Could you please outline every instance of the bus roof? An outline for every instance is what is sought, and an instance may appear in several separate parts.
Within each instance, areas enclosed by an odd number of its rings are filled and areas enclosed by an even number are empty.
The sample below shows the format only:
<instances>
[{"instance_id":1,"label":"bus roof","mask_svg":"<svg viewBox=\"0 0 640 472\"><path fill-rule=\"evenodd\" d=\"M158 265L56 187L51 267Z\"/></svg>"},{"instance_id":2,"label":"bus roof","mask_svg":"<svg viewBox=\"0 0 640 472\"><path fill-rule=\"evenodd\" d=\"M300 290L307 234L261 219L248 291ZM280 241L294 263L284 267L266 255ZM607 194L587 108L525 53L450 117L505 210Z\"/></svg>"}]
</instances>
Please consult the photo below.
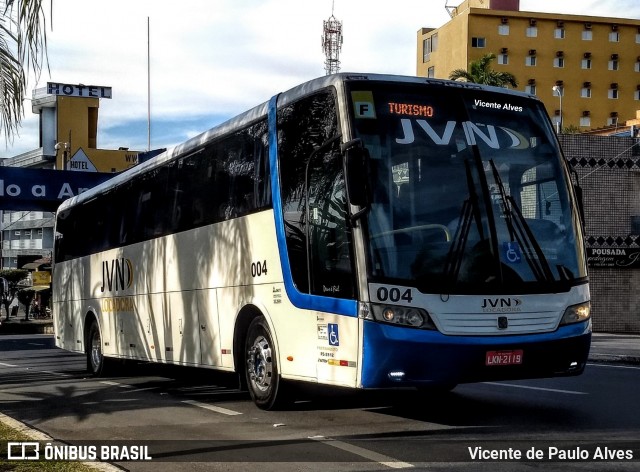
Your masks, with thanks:
<instances>
[{"instance_id":1,"label":"bus roof","mask_svg":"<svg viewBox=\"0 0 640 472\"><path fill-rule=\"evenodd\" d=\"M164 163L196 151L201 148L207 143L233 130L244 127L267 116L269 102L267 101L236 116L164 152L145 162L116 175L105 182L63 202L57 211L64 210L86 201L119 185ZM515 90L472 83L412 76L406 76L385 74L352 73L346 72L317 78L304 83L278 95L278 107L285 105L315 91L332 85L338 88L345 82L363 80L368 80L384 82L426 84L441 86L477 89L528 97L538 100L535 96Z\"/></svg>"}]
</instances>

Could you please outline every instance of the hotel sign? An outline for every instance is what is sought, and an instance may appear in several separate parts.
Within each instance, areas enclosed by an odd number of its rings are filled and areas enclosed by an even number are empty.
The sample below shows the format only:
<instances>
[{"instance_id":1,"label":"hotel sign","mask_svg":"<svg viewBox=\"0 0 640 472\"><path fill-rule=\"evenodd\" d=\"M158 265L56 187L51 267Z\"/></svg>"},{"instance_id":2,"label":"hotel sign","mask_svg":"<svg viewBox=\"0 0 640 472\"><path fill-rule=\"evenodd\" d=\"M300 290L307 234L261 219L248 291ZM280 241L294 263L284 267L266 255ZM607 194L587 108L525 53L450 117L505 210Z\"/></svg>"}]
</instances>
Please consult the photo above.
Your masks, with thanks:
<instances>
[{"instance_id":1,"label":"hotel sign","mask_svg":"<svg viewBox=\"0 0 640 472\"><path fill-rule=\"evenodd\" d=\"M112 99L112 87L90 85L76 84L68 84L52 82L47 82L47 94L51 95L55 95L75 97L98 98L105 98Z\"/></svg>"}]
</instances>

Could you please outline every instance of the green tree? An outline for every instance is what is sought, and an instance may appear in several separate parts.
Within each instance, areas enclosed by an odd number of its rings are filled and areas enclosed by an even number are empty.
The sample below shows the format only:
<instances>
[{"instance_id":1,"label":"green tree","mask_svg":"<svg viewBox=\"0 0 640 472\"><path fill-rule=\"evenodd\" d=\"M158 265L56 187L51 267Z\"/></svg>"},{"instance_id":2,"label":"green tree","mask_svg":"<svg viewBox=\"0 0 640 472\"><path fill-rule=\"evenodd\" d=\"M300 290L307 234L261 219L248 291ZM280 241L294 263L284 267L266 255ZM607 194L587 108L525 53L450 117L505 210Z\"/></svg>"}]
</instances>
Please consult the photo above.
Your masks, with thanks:
<instances>
[{"instance_id":1,"label":"green tree","mask_svg":"<svg viewBox=\"0 0 640 472\"><path fill-rule=\"evenodd\" d=\"M494 86L503 87L509 85L516 89L518 85L516 79L513 74L506 72L500 72L496 71L491 68L491 62L496 58L495 54L491 53L483 56L478 60L470 62L468 70L461 69L457 69L451 72L449 76L450 80L464 80L469 82Z\"/></svg>"},{"instance_id":2,"label":"green tree","mask_svg":"<svg viewBox=\"0 0 640 472\"><path fill-rule=\"evenodd\" d=\"M571 124L564 127L561 132L564 134L578 134L582 131L580 129L577 125L573 124Z\"/></svg>"},{"instance_id":3,"label":"green tree","mask_svg":"<svg viewBox=\"0 0 640 472\"><path fill-rule=\"evenodd\" d=\"M6 142L10 141L18 131L23 115L23 105L26 94L28 76L31 71L38 79L43 65L47 64L46 47L45 17L42 5L42 0L0 0L0 132L4 133Z\"/></svg>"},{"instance_id":4,"label":"green tree","mask_svg":"<svg viewBox=\"0 0 640 472\"><path fill-rule=\"evenodd\" d=\"M20 288L19 288L18 284L27 278L29 274L29 271L24 269L5 269L0 271L0 278L6 279L7 283L6 290L0 290L0 303L5 307L6 315L6 320L9 320L10 315L9 308Z\"/></svg>"}]
</instances>

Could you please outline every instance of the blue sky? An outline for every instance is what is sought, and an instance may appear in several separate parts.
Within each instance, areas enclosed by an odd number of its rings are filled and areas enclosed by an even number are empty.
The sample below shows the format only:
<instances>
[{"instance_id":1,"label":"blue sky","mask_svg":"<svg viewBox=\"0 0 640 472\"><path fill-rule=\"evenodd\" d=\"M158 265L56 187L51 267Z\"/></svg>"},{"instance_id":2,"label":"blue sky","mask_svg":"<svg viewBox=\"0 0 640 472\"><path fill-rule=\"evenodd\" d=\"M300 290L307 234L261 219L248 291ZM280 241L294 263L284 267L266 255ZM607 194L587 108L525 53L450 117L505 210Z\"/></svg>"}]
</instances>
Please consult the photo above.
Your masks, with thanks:
<instances>
[{"instance_id":1,"label":"blue sky","mask_svg":"<svg viewBox=\"0 0 640 472\"><path fill-rule=\"evenodd\" d=\"M47 81L108 86L113 87L113 98L100 100L98 147L108 149L123 147L143 151L147 149L147 17L150 21L151 102L152 131L150 148L171 147L299 83L324 74L324 57L321 47L322 22L332 14L332 0L184 0L178 4L168 0L92 0L90 9L86 0L54 0L52 16L48 18L48 48L50 72L44 72L38 80L31 78L28 90L45 86ZM421 27L439 27L449 19L444 0L334 0L334 16L343 22L344 43L341 54L341 70L415 75L416 33ZM640 0L520 0L520 10L640 19ZM31 113L31 104L27 100L21 133L7 146L0 144L0 159L38 148L38 116ZM462 0L448 0L448 5L458 5Z\"/></svg>"}]
</instances>

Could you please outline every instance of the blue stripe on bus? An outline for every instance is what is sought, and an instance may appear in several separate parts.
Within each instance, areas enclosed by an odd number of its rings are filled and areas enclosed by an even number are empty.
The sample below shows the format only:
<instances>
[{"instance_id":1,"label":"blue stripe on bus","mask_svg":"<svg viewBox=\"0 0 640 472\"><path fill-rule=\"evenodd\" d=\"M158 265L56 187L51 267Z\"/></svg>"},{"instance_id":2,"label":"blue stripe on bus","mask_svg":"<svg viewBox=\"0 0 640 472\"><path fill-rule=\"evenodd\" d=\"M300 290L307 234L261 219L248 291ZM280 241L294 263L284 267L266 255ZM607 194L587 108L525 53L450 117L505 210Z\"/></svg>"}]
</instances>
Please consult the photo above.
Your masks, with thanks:
<instances>
[{"instance_id":1,"label":"blue stripe on bus","mask_svg":"<svg viewBox=\"0 0 640 472\"><path fill-rule=\"evenodd\" d=\"M320 311L350 316L357 316L357 301L306 294L299 291L293 283L291 268L286 246L285 232L279 175L277 128L277 104L278 94L269 101L268 115L269 137L269 154L272 196L276 231L279 253L286 293L292 304L298 308Z\"/></svg>"}]
</instances>

